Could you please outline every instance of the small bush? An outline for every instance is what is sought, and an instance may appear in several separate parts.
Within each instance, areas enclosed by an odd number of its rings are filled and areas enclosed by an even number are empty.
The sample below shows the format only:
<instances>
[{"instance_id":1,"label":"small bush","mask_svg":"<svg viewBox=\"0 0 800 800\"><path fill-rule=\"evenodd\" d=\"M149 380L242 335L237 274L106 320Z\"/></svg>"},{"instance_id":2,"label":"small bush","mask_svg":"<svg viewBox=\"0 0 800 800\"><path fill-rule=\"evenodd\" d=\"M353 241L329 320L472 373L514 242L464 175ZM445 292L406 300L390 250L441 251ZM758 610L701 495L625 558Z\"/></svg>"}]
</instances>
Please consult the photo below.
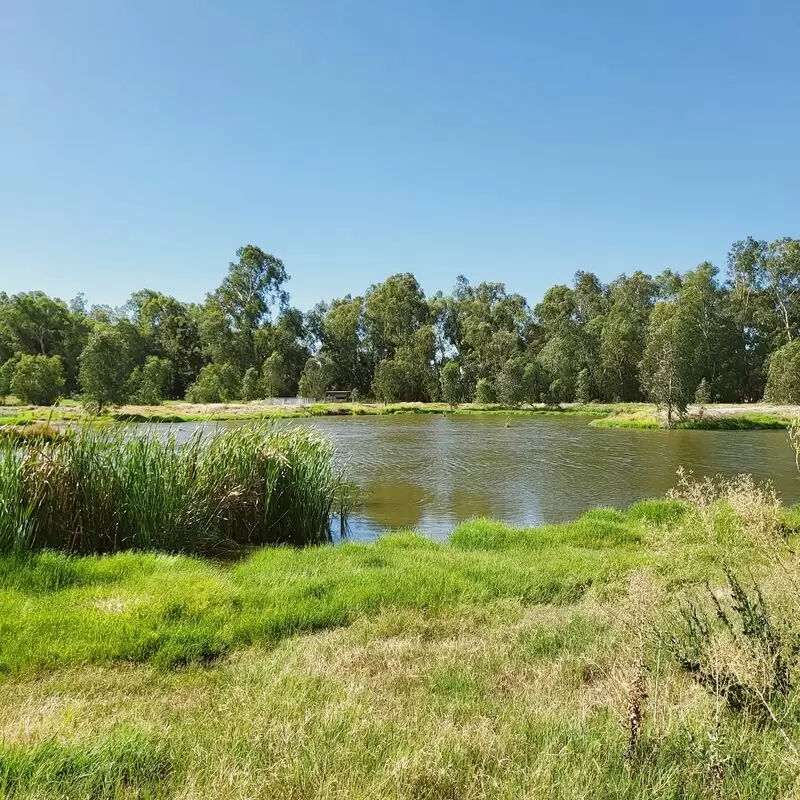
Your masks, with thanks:
<instances>
[{"instance_id":1,"label":"small bush","mask_svg":"<svg viewBox=\"0 0 800 800\"><path fill-rule=\"evenodd\" d=\"M800 404L800 340L794 340L772 353L769 361L768 374L765 392L765 400L773 403Z\"/></svg>"},{"instance_id":2,"label":"small bush","mask_svg":"<svg viewBox=\"0 0 800 800\"><path fill-rule=\"evenodd\" d=\"M251 367L246 370L242 383L241 397L245 401L249 402L258 399L262 394L262 389L259 371L255 367Z\"/></svg>"},{"instance_id":3,"label":"small bush","mask_svg":"<svg viewBox=\"0 0 800 800\"><path fill-rule=\"evenodd\" d=\"M56 356L50 357L39 355L22 355L15 365L10 385L11 392L21 399L25 403L47 406L52 405L64 391L65 381L63 367L60 357Z\"/></svg>"},{"instance_id":4,"label":"small bush","mask_svg":"<svg viewBox=\"0 0 800 800\"><path fill-rule=\"evenodd\" d=\"M760 588L756 585L749 593L731 570L725 570L731 597L727 600L708 586L707 593L711 611L706 611L697 603L688 600L680 605L680 628L667 637L668 646L679 666L713 694L723 698L731 709L769 717L773 703L784 700L795 683L792 661L798 650L797 639L783 623L776 621Z\"/></svg>"},{"instance_id":5,"label":"small bush","mask_svg":"<svg viewBox=\"0 0 800 800\"><path fill-rule=\"evenodd\" d=\"M497 398L494 385L488 378L482 378L477 381L474 402L483 405L488 405L496 402Z\"/></svg>"},{"instance_id":6,"label":"small bush","mask_svg":"<svg viewBox=\"0 0 800 800\"><path fill-rule=\"evenodd\" d=\"M128 380L127 391L129 399L132 403L143 405L158 405L167 397L174 372L172 364L169 360L150 355L146 360L144 364L136 367Z\"/></svg>"},{"instance_id":7,"label":"small bush","mask_svg":"<svg viewBox=\"0 0 800 800\"><path fill-rule=\"evenodd\" d=\"M241 387L241 375L234 365L227 364L207 364L201 370L196 381L187 388L186 399L192 403L213 403L228 402L238 398Z\"/></svg>"}]
</instances>

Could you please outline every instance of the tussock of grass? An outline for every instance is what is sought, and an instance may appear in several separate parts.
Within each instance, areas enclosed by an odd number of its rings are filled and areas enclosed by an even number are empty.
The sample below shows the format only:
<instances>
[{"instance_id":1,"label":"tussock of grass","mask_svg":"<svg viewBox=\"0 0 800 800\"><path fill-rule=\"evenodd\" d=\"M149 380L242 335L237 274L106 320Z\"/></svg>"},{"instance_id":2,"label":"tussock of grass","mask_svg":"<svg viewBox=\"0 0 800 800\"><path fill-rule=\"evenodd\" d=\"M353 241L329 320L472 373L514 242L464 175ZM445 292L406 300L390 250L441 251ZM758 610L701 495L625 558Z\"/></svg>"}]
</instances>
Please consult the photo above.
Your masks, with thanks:
<instances>
[{"instance_id":1,"label":"tussock of grass","mask_svg":"<svg viewBox=\"0 0 800 800\"><path fill-rule=\"evenodd\" d=\"M127 729L123 727L114 731L110 737L78 743L67 742L51 739L30 747L13 746L0 749L0 795L5 796L116 798L122 796L134 798L167 798L176 772L169 742L158 736L135 728Z\"/></svg>"},{"instance_id":2,"label":"tussock of grass","mask_svg":"<svg viewBox=\"0 0 800 800\"><path fill-rule=\"evenodd\" d=\"M28 440L56 441L71 435L72 431L68 428L62 429L45 422L33 422L35 423L0 426L0 439L8 440L18 445L22 445Z\"/></svg>"}]
</instances>

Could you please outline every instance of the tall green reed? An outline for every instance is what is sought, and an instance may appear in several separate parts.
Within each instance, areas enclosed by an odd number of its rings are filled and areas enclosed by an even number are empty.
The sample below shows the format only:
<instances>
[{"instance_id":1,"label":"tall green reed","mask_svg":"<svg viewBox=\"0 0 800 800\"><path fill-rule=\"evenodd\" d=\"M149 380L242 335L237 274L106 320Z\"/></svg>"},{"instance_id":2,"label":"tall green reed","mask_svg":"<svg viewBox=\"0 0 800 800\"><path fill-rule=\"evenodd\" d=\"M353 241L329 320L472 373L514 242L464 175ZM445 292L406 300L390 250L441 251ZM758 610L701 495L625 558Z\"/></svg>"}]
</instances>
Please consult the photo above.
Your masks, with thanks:
<instances>
[{"instance_id":1,"label":"tall green reed","mask_svg":"<svg viewBox=\"0 0 800 800\"><path fill-rule=\"evenodd\" d=\"M205 435L199 429L186 443L179 443L174 436L138 435L133 428L83 429L72 436L53 441L32 440L22 443L0 442L0 552L28 551L46 548L76 553L111 552L126 549L157 549L178 552L205 552L240 546L282 543L305 545L331 541L335 520L345 520L353 502L342 472L334 466L332 444L319 433L303 428L279 427L264 422L217 430Z\"/></svg>"}]
</instances>

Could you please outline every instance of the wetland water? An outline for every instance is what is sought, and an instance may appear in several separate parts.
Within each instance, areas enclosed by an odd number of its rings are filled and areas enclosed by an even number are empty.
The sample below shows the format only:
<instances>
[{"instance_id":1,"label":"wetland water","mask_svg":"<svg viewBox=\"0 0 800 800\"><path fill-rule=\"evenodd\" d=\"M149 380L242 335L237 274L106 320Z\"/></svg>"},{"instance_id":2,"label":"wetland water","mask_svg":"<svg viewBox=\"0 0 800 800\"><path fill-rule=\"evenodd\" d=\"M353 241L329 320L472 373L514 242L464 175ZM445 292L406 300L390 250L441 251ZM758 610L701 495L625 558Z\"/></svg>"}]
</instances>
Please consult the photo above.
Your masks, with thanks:
<instances>
[{"instance_id":1,"label":"wetland water","mask_svg":"<svg viewBox=\"0 0 800 800\"><path fill-rule=\"evenodd\" d=\"M679 465L700 475L750 473L760 480L771 479L786 504L800 501L800 481L784 431L650 431L591 428L587 417L565 417L396 415L381 417L337 417L305 419L282 424L310 425L330 437L351 476L362 488L362 504L351 520L351 537L370 540L387 529L412 528L435 538L444 538L459 521L476 516L487 516L518 525L532 525L574 518L586 509L602 505L624 507L639 499L662 495L674 485ZM187 436L197 425L174 426Z\"/></svg>"}]
</instances>

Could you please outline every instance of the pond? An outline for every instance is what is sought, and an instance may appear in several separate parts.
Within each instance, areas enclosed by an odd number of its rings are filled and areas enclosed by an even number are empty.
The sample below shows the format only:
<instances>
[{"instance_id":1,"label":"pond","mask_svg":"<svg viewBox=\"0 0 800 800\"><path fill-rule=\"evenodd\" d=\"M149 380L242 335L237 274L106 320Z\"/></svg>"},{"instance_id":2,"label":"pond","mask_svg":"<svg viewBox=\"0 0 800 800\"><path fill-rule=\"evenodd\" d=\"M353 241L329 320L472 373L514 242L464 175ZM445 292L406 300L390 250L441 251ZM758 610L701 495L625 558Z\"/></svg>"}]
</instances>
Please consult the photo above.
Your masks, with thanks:
<instances>
[{"instance_id":1,"label":"pond","mask_svg":"<svg viewBox=\"0 0 800 800\"><path fill-rule=\"evenodd\" d=\"M641 498L662 496L674 485L679 465L700 475L750 473L759 480L771 480L786 503L800 502L800 481L784 431L652 431L591 428L587 417L562 417L397 415L317 418L283 423L309 425L329 436L353 480L361 486L361 506L351 519L350 536L369 541L388 529L413 528L434 538L445 538L456 524L471 517L486 516L519 525L534 525L571 519L591 507L602 506L626 507ZM179 425L180 433L186 435L197 425Z\"/></svg>"}]
</instances>

